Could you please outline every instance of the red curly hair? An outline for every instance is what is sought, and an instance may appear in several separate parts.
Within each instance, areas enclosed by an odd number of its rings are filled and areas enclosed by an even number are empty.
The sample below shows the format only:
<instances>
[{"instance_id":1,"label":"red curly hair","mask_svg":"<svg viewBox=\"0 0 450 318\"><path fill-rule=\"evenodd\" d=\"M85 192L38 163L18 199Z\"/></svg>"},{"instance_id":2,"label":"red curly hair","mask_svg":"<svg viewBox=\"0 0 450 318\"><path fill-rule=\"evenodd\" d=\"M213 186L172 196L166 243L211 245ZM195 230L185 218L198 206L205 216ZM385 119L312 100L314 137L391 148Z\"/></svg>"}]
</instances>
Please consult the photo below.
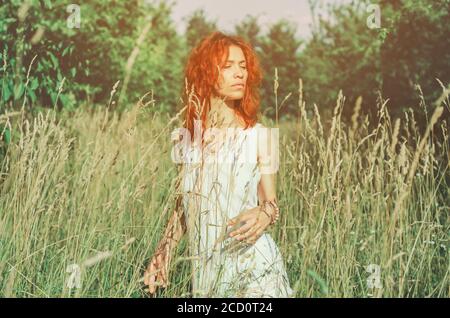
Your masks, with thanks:
<instances>
[{"instance_id":1,"label":"red curly hair","mask_svg":"<svg viewBox=\"0 0 450 318\"><path fill-rule=\"evenodd\" d=\"M187 103L185 126L190 132L192 140L194 137L194 120L201 120L202 126L202 140L205 129L206 119L211 106L210 99L214 92L214 86L219 79L219 71L224 65L228 58L229 51L228 50L231 45L240 47L245 57L248 73L245 92L243 98L235 102L235 113L245 121L246 125L245 129L252 127L256 124L259 110L260 97L259 96L259 87L262 77L262 73L258 59L252 47L242 37L227 35L219 31L215 31L204 38L190 53L185 69L185 77L186 85L183 92L184 102Z\"/></svg>"}]
</instances>

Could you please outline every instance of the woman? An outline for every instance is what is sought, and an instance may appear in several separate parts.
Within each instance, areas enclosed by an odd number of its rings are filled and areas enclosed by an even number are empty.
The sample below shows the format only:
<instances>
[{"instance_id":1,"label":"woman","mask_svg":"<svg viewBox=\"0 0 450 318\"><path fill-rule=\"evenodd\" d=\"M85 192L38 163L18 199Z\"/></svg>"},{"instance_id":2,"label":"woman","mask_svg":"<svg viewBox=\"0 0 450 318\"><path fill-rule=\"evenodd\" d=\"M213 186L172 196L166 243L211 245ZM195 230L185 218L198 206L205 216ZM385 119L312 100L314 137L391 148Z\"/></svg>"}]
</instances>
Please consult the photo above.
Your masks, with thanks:
<instances>
[{"instance_id":1,"label":"woman","mask_svg":"<svg viewBox=\"0 0 450 318\"><path fill-rule=\"evenodd\" d=\"M259 64L252 48L239 37L229 36L219 32L214 32L203 40L191 53L185 71L188 88L184 95L187 99L186 126L182 131L184 143L182 150L182 196L177 200L182 209L176 209L169 221L162 239L144 274L144 283L149 286L149 293L154 294L158 285L166 288L168 280L168 269L173 251L184 233L188 232L192 265L192 296L197 297L292 297L293 293L289 283L280 252L272 238L264 231L276 222L279 216L276 194L275 176L278 165L277 130L266 128L257 122L259 103L258 89L261 79Z\"/></svg>"}]
</instances>

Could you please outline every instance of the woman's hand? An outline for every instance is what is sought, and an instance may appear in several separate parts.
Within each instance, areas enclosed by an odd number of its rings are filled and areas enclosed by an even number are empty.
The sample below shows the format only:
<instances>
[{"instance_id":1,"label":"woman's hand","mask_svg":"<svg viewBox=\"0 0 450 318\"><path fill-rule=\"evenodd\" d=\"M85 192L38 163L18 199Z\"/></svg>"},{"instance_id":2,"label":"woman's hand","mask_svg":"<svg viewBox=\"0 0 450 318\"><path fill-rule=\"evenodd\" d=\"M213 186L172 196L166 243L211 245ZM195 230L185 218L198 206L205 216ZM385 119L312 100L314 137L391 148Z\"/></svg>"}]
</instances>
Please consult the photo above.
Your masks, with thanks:
<instances>
[{"instance_id":1,"label":"woman's hand","mask_svg":"<svg viewBox=\"0 0 450 318\"><path fill-rule=\"evenodd\" d=\"M250 244L254 244L264 232L266 228L271 224L271 218L267 214L263 212L261 206L260 206L247 210L241 213L236 217L230 220L228 224L230 227L240 222L244 222L244 225L230 233L230 237L234 237L238 240L245 240L246 243Z\"/></svg>"},{"instance_id":2,"label":"woman's hand","mask_svg":"<svg viewBox=\"0 0 450 318\"><path fill-rule=\"evenodd\" d=\"M168 243L161 246L163 247L158 248L157 251L149 263L146 270L144 274L144 284L148 286L148 292L153 295L156 292L157 286L167 287L168 281L168 270L170 263L171 248Z\"/></svg>"}]
</instances>

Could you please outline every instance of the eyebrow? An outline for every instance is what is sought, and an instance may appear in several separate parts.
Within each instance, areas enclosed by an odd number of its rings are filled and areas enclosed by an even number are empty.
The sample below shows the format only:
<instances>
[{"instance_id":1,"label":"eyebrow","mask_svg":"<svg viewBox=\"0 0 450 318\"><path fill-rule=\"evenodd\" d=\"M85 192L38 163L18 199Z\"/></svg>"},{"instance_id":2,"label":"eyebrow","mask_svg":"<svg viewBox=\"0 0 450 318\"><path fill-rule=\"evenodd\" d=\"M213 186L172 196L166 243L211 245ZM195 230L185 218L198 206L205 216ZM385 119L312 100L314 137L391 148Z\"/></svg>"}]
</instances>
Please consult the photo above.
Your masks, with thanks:
<instances>
[{"instance_id":1,"label":"eyebrow","mask_svg":"<svg viewBox=\"0 0 450 318\"><path fill-rule=\"evenodd\" d=\"M232 60L227 60L226 62L228 62L226 63L230 62L232 63L236 61ZM244 62L245 64L246 61L245 60L241 60L240 62L239 60L239 63L243 63Z\"/></svg>"}]
</instances>

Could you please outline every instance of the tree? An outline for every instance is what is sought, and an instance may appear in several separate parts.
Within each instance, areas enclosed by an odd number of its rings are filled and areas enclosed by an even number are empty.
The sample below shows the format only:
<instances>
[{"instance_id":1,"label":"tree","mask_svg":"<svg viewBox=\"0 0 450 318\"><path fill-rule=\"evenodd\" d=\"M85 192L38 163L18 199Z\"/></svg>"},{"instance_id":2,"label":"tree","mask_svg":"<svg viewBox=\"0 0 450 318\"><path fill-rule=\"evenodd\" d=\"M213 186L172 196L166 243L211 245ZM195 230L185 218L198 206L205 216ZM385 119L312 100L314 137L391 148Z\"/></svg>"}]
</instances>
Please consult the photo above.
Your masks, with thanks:
<instances>
[{"instance_id":1,"label":"tree","mask_svg":"<svg viewBox=\"0 0 450 318\"><path fill-rule=\"evenodd\" d=\"M258 23L258 17L247 15L240 23L235 26L235 34L241 37L251 44L255 51L260 54L261 52L261 37L260 33L261 29Z\"/></svg>"},{"instance_id":2,"label":"tree","mask_svg":"<svg viewBox=\"0 0 450 318\"><path fill-rule=\"evenodd\" d=\"M421 127L426 125L426 115L420 110L420 96L417 88L419 84L428 103L436 100L442 90L436 78L440 79L447 86L449 82L450 56L450 28L447 22L449 15L449 1L415 0L385 0L379 2L381 13L381 28L370 29L367 24L368 15L367 8L371 1L361 1L348 4L333 5L328 8L328 18L316 21L313 37L307 44L300 57L306 99L317 103L319 107L331 112L339 90L342 89L347 101L343 111L343 117L348 119L352 112L352 106L358 96L363 96L363 111L369 113L372 123L377 120L377 110L376 103L380 92L385 99L389 99L387 107L392 117L400 117L407 107L411 107L415 110Z\"/></svg>"},{"instance_id":3,"label":"tree","mask_svg":"<svg viewBox=\"0 0 450 318\"><path fill-rule=\"evenodd\" d=\"M376 116L376 102L382 81L380 69L380 48L383 38L383 29L369 29L366 22L368 15L366 11L366 3L358 1L358 4L342 5L330 5L328 9L329 19L319 19L313 32L314 36L307 44L300 58L303 72L302 76L304 83L306 99L317 104L319 108L323 110L328 114L332 113L339 90L342 90L347 101L343 111L343 118L349 118L353 111L352 106L358 97L362 95L365 107L364 111Z\"/></svg>"},{"instance_id":4,"label":"tree","mask_svg":"<svg viewBox=\"0 0 450 318\"><path fill-rule=\"evenodd\" d=\"M276 105L278 103L279 108L283 100L291 93L291 96L282 107L282 114L292 114L296 111L293 97L298 90L298 80L300 76L300 66L298 58L299 49L302 42L295 37L296 29L294 25L286 20L282 20L272 25L269 30L268 34L261 38L261 63L264 74L261 97L262 97L263 108L267 109L267 115L272 116L277 115ZM275 68L277 71L279 85L276 100L274 92ZM277 116L281 117L281 112Z\"/></svg>"},{"instance_id":5,"label":"tree","mask_svg":"<svg viewBox=\"0 0 450 318\"><path fill-rule=\"evenodd\" d=\"M396 112L400 114L406 107L415 107L419 105L420 99L416 85L420 86L427 104L433 102L438 98L442 91L436 79L440 80L447 86L450 81L450 26L448 22L450 18L450 1L414 0L405 0L401 1L381 1L383 13L386 17L385 22L390 31L382 47L381 59L383 83L383 94L389 97L392 105L396 105ZM420 122L425 125L426 118L422 118ZM419 109L416 109L420 115Z\"/></svg>"},{"instance_id":6,"label":"tree","mask_svg":"<svg viewBox=\"0 0 450 318\"><path fill-rule=\"evenodd\" d=\"M134 102L141 96L153 88L159 105L167 108L175 99L175 87L181 73L180 60L182 44L170 19L170 6L163 2L158 5L146 4L142 0L119 1L100 0L85 2L78 6L80 14L80 27L69 27L68 18L72 13L67 12L67 4L54 5L51 1L36 1L29 1L28 13L21 21L16 12L25 7L24 1L11 1L0 8L0 46L2 55L1 64L8 66L2 70L3 85L1 103L7 103L12 99L17 100L27 93L30 106L36 104L51 107L55 104L69 108L78 106L81 100L90 100L96 103L104 103L109 100L111 91L115 83L120 80L123 84L126 64L144 27L151 22L151 27L140 48L132 70L127 97L123 103ZM30 83L25 90L24 85L28 68L35 56L34 63L30 69ZM39 30L43 30L40 40L33 42L34 36ZM64 78L66 84L61 87ZM127 16L134 17L127 20Z\"/></svg>"},{"instance_id":7,"label":"tree","mask_svg":"<svg viewBox=\"0 0 450 318\"><path fill-rule=\"evenodd\" d=\"M203 9L198 9L191 14L188 19L187 27L186 32L186 38L188 51L195 47L202 39L217 29L216 21L208 21L206 17L205 13Z\"/></svg>"}]
</instances>

